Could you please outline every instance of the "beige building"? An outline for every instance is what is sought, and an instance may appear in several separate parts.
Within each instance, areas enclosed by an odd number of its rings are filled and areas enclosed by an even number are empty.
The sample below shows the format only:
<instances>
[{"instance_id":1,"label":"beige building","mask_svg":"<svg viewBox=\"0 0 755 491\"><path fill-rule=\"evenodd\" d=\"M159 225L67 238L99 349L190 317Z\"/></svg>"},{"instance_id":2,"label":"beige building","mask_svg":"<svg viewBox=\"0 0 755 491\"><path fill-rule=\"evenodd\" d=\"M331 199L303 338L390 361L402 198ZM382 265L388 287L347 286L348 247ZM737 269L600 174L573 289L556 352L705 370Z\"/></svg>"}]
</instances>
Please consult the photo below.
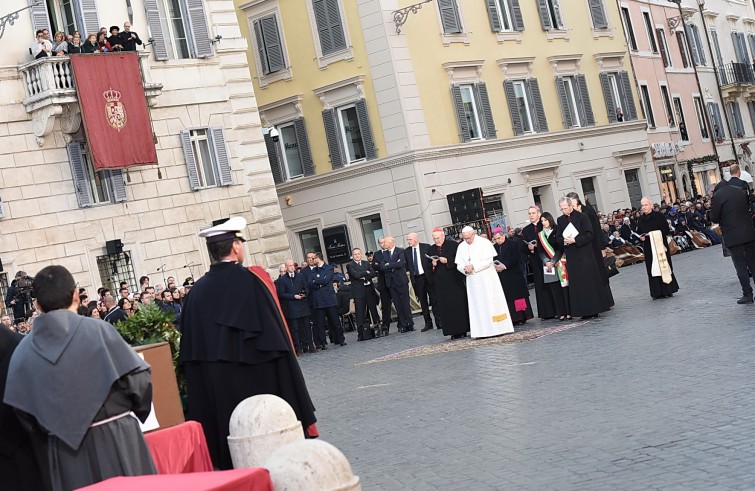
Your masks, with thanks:
<instances>
[{"instance_id":1,"label":"beige building","mask_svg":"<svg viewBox=\"0 0 755 491\"><path fill-rule=\"evenodd\" d=\"M196 232L218 220L237 215L247 218L249 262L273 268L291 254L260 129L260 122L246 58L247 42L241 37L231 0L135 0L130 3L95 0L47 0L20 13L13 26L7 26L0 55L0 247L0 293L4 294L9 282L20 269L32 274L48 264L60 264L68 268L82 287L115 286L126 280L134 289L141 274L151 276L153 285L172 275L179 283L192 274L199 278L210 266L208 252ZM29 50L36 30L95 32L101 26L120 25L129 20L146 44L139 48L145 94L150 108L159 164L120 171L95 171L90 162L70 61L66 56L33 60ZM26 0L3 1L0 16L27 6Z\"/></svg>"}]
</instances>

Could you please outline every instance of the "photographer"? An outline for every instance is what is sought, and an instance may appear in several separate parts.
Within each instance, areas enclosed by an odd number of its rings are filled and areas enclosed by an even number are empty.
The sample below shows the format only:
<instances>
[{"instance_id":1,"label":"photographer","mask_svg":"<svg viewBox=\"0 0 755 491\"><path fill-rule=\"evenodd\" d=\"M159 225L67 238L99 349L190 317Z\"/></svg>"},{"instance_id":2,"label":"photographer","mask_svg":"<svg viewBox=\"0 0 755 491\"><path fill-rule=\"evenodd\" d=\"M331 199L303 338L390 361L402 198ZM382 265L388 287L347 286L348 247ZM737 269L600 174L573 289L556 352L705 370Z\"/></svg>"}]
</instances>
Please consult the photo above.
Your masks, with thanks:
<instances>
[{"instance_id":1,"label":"photographer","mask_svg":"<svg viewBox=\"0 0 755 491\"><path fill-rule=\"evenodd\" d=\"M36 30L36 40L33 44L31 48L31 53L35 60L36 59L47 57L51 56L52 50L52 44L49 40L45 39L43 30Z\"/></svg>"},{"instance_id":2,"label":"photographer","mask_svg":"<svg viewBox=\"0 0 755 491\"><path fill-rule=\"evenodd\" d=\"M5 303L6 307L12 308L14 319L25 317L26 311L30 309L32 301L31 294L32 282L32 278L27 275L24 271L18 271L7 292Z\"/></svg>"}]
</instances>

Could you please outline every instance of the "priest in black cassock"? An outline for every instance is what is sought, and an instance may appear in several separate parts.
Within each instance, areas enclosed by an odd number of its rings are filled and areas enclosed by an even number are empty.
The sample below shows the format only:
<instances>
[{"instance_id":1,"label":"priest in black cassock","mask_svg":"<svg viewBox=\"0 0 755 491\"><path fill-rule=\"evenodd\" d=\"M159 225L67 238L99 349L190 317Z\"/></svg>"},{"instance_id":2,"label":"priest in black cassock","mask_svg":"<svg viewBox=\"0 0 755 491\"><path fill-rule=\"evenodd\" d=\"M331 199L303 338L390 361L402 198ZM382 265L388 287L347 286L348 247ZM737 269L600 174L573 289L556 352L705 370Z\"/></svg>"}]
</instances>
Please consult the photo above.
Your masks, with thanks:
<instances>
[{"instance_id":1,"label":"priest in black cassock","mask_svg":"<svg viewBox=\"0 0 755 491\"><path fill-rule=\"evenodd\" d=\"M539 256L542 251L538 238L538 230L541 217L541 209L536 205L531 205L528 210L528 216L530 223L522 229L522 236L529 251L527 251L531 270L533 274L538 317L542 320L551 319L558 315L556 306L551 296L547 294L543 273L543 268Z\"/></svg>"},{"instance_id":2,"label":"priest in black cassock","mask_svg":"<svg viewBox=\"0 0 755 491\"><path fill-rule=\"evenodd\" d=\"M572 198L564 197L559 200L559 206L563 214L557 221L558 229L557 244L566 254L571 312L571 316L580 316L584 319L596 317L601 313L609 310L610 306L606 297L602 292L603 286L598 264L595 257L592 244L593 233L592 226L588 217L574 209Z\"/></svg>"},{"instance_id":3,"label":"priest in black cassock","mask_svg":"<svg viewBox=\"0 0 755 491\"><path fill-rule=\"evenodd\" d=\"M521 257L519 244L511 240L507 239L501 228L495 228L493 236L493 245L497 255L494 258L494 265L500 279L512 321L514 325L524 324L527 320L532 318L533 314L529 299L529 291L524 277L521 273Z\"/></svg>"},{"instance_id":4,"label":"priest in black cassock","mask_svg":"<svg viewBox=\"0 0 755 491\"><path fill-rule=\"evenodd\" d=\"M224 223L200 232L200 237L206 237L209 252L216 261L207 274L195 283L182 311L182 331L180 358L186 376L188 403L188 418L202 423L213 464L222 470L234 468L227 442L230 417L237 404L249 397L260 394L273 394L287 401L302 424L304 436L316 436L314 408L306 387L284 319L271 280L241 266L245 255L242 232L247 223L242 217L234 217Z\"/></svg>"},{"instance_id":5,"label":"priest in black cassock","mask_svg":"<svg viewBox=\"0 0 755 491\"><path fill-rule=\"evenodd\" d=\"M469 314L466 288L464 275L458 271L455 262L458 244L452 240L446 240L444 230L437 228L432 231L433 243L428 250L428 255L437 258L432 260L432 274L436 286L437 304L442 321L442 328L444 336L451 336L451 339L458 339L466 336L470 329L469 322Z\"/></svg>"},{"instance_id":6,"label":"priest in black cassock","mask_svg":"<svg viewBox=\"0 0 755 491\"><path fill-rule=\"evenodd\" d=\"M668 239L670 232L666 218L659 212L653 210L652 202L645 196L641 202L641 214L639 218L637 230L642 235L644 256L651 296L653 299L670 297L680 289L673 273L671 255L668 249ZM661 272L661 264L664 260L663 255L668 266L670 282L666 283ZM660 231L660 240L656 240L656 248L651 243L651 231ZM655 262L657 272L654 277L653 268Z\"/></svg>"}]
</instances>

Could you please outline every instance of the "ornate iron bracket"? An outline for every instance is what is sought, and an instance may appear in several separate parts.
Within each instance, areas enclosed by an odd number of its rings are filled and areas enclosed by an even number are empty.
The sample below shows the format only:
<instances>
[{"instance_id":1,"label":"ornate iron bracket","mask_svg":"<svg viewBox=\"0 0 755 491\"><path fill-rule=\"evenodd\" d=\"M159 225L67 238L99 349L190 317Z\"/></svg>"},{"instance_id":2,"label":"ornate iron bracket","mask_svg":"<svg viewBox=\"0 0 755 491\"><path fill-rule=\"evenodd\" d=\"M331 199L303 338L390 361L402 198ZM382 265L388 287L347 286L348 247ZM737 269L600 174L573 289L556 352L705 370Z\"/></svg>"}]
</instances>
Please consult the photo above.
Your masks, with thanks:
<instances>
[{"instance_id":1,"label":"ornate iron bracket","mask_svg":"<svg viewBox=\"0 0 755 491\"><path fill-rule=\"evenodd\" d=\"M28 6L15 11L1 17L0 18L0 39L2 38L6 28L8 25L13 26L15 21L19 19L20 13L33 7L39 4L42 0L31 0Z\"/></svg>"},{"instance_id":2,"label":"ornate iron bracket","mask_svg":"<svg viewBox=\"0 0 755 491\"><path fill-rule=\"evenodd\" d=\"M669 29L670 34L673 34L675 30L678 26L683 25L683 21L688 21L691 16L689 15L681 15L673 17L667 19L667 22Z\"/></svg>"},{"instance_id":3,"label":"ornate iron bracket","mask_svg":"<svg viewBox=\"0 0 755 491\"><path fill-rule=\"evenodd\" d=\"M422 7L422 5L434 1L432 0L422 0L424 1L399 9L392 12L394 22L396 26L396 33L399 34L401 33L401 28L406 22L410 13L416 14Z\"/></svg>"}]
</instances>

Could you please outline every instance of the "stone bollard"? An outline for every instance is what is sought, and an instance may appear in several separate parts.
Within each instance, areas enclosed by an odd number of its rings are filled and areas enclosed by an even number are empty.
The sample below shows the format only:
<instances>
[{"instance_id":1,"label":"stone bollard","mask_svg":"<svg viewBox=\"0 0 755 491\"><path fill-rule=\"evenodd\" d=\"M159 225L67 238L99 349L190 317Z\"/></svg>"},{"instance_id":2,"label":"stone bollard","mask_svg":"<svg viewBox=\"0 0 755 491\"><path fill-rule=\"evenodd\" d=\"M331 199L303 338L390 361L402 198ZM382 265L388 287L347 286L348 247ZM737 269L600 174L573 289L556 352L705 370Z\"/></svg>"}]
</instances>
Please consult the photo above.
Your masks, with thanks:
<instances>
[{"instance_id":1,"label":"stone bollard","mask_svg":"<svg viewBox=\"0 0 755 491\"><path fill-rule=\"evenodd\" d=\"M262 467L265 460L279 448L289 443L304 439L304 433L302 427L290 405L282 398L269 394L251 396L239 403L234 410L230 420L228 442L230 452L234 468L249 468Z\"/></svg>"},{"instance_id":2,"label":"stone bollard","mask_svg":"<svg viewBox=\"0 0 755 491\"><path fill-rule=\"evenodd\" d=\"M361 491L361 487L359 477L354 475L348 461L342 452L333 445L321 440L309 439L288 444L280 448L266 460L263 466L269 470L275 491L298 491L302 490L317 491Z\"/></svg>"}]
</instances>

